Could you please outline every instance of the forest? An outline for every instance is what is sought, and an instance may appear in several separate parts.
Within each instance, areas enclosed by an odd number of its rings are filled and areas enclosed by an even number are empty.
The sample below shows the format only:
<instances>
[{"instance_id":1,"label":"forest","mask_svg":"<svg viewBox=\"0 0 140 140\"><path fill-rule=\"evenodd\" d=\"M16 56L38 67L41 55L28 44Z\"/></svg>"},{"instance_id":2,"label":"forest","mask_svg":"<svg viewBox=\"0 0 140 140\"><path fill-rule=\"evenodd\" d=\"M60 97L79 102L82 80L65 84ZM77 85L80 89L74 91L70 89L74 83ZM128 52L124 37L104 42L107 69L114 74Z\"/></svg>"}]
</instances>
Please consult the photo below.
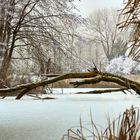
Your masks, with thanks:
<instances>
[{"instance_id":1,"label":"forest","mask_svg":"<svg viewBox=\"0 0 140 140\"><path fill-rule=\"evenodd\" d=\"M12 92L16 92L18 100L20 95L28 93L29 91L38 87L43 86L62 80L73 78L94 78L89 80L75 83L79 85L83 83L92 84L102 81L107 82L114 82L127 89L133 89L138 95L140 92L139 83L128 78L130 76L122 77L122 75L138 75L140 70L139 59L139 16L138 12L139 8L139 2L134 2L132 1L125 4L124 8L119 10L113 9L94 10L86 19L76 13L77 9L73 1L60 1L28 0L24 1L7 0L5 1L1 0L0 11L1 9L0 22L0 64L0 90L1 96L5 97L12 94ZM49 81L49 75L54 75L52 74L60 76Z\"/></svg>"},{"instance_id":2,"label":"forest","mask_svg":"<svg viewBox=\"0 0 140 140\"><path fill-rule=\"evenodd\" d=\"M75 140L88 140L91 138L97 140L139 140L139 117L140 77L140 12L140 0L122 0L122 7L116 8L102 8L101 5L96 9L93 8L92 12L85 17L81 14L76 1L82 4L82 0L0 0L0 115L0 139L5 140L39 140L55 140L60 139ZM104 122L106 124L104 119L107 113L110 112L111 119L117 115L120 110L125 112L112 122L108 119L108 126L105 130ZM90 128L82 124L87 121L90 116ZM77 116L80 121L80 125L78 129L70 125L77 125ZM97 0L91 2L96 5ZM101 122L101 127L99 127L98 122ZM81 120L83 116L86 121ZM96 124L94 123L93 118L95 118ZM105 131L100 133L100 129ZM68 133L64 135L66 129Z\"/></svg>"}]
</instances>

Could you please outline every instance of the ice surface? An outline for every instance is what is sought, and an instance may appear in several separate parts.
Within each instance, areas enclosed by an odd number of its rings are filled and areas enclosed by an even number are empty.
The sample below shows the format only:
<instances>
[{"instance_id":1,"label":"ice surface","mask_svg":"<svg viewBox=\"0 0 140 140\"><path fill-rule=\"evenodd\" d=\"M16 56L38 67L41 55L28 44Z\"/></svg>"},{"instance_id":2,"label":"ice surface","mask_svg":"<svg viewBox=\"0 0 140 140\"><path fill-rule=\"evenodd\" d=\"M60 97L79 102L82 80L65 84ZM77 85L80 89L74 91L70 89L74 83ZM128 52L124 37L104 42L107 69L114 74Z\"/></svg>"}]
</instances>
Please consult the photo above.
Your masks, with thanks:
<instances>
[{"instance_id":1,"label":"ice surface","mask_svg":"<svg viewBox=\"0 0 140 140\"><path fill-rule=\"evenodd\" d=\"M79 125L80 116L83 122L90 122L90 109L92 112L94 121L99 124L105 125L106 120L109 115L112 118L116 118L119 114L121 112L133 105L140 108L140 98L134 95L126 95L119 92L114 93L110 94L90 95L75 95L71 93L83 91L89 91L94 89L85 89L87 88L82 89L78 88L74 89L63 89L63 94L62 94L62 89L57 89L57 88L52 91L56 94L52 94L46 96L55 97L58 99L52 100L34 100L30 97L25 97L21 100L18 101L14 100L14 97L9 97L3 100L0 100L0 140L61 140L62 136L66 133L68 128Z\"/></svg>"}]
</instances>

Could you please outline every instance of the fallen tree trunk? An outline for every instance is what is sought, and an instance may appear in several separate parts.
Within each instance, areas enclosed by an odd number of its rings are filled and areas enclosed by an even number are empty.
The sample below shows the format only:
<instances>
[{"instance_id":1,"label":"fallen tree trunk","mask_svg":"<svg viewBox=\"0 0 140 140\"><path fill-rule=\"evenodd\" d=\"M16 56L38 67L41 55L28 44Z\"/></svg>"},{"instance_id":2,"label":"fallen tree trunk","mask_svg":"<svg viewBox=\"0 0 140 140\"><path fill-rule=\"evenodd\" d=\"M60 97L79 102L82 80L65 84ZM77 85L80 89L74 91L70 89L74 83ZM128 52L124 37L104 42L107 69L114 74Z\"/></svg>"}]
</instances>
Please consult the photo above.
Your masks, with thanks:
<instances>
[{"instance_id":1,"label":"fallen tree trunk","mask_svg":"<svg viewBox=\"0 0 140 140\"><path fill-rule=\"evenodd\" d=\"M100 90L96 90L85 92L78 92L74 94L99 94L113 92L120 92L121 91L126 94L125 90L128 90L128 88L123 88L119 89L110 89Z\"/></svg>"},{"instance_id":2,"label":"fallen tree trunk","mask_svg":"<svg viewBox=\"0 0 140 140\"><path fill-rule=\"evenodd\" d=\"M6 93L8 97L8 93L15 92L17 92L17 96L16 99L20 99L27 93L33 89L36 89L38 87L48 85L62 80L75 78L79 78L83 79L84 77L84 80L80 81L72 82L69 84L73 84L75 86L79 86L85 84L93 84L98 83L102 81L107 82L112 82L117 84L125 88L133 89L136 93L140 95L140 83L136 82L120 76L109 73L107 73L96 71L92 71L94 72L80 73L70 73L58 76L49 80L45 80L33 83L31 83L15 86L16 87L6 88L0 89L0 93L3 94L4 97Z\"/></svg>"},{"instance_id":3,"label":"fallen tree trunk","mask_svg":"<svg viewBox=\"0 0 140 140\"><path fill-rule=\"evenodd\" d=\"M121 86L124 87L131 89L133 89L136 93L140 95L140 84L138 83L125 78L121 78L116 76L115 74L114 78L111 74L111 76L109 75L100 75L99 73L99 76L97 76L91 79L87 79L82 81L71 82L70 84L72 84L77 87L78 86L85 84L94 84L98 83L102 81L107 82L111 82L116 83Z\"/></svg>"},{"instance_id":4,"label":"fallen tree trunk","mask_svg":"<svg viewBox=\"0 0 140 140\"><path fill-rule=\"evenodd\" d=\"M6 93L8 96L8 93L14 92L18 92L19 93L16 98L17 99L19 99L27 93L33 89L37 88L38 87L43 86L57 82L61 80L76 78L89 78L93 77L97 75L97 72L90 72L85 73L70 73L58 76L49 80L45 80L33 83L31 83L15 86L16 87L6 88L0 89L0 93L2 94L2 92L4 97Z\"/></svg>"}]
</instances>

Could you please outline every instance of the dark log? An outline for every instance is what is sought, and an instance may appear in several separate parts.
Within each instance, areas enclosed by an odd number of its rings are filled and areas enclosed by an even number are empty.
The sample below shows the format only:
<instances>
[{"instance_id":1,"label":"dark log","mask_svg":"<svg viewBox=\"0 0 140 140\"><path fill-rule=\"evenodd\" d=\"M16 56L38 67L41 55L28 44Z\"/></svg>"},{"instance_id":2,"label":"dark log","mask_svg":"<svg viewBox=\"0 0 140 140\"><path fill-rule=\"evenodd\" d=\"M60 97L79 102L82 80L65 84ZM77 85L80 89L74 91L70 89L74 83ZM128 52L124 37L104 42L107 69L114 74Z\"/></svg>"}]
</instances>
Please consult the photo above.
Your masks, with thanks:
<instances>
[{"instance_id":1,"label":"dark log","mask_svg":"<svg viewBox=\"0 0 140 140\"><path fill-rule=\"evenodd\" d=\"M98 75L97 74L96 72L87 73L89 72L85 73L70 73L66 74L53 78L49 80L45 80L33 83L31 83L15 86L17 87L8 88L0 89L0 93L4 93L5 95L5 93L16 92L14 91L18 92L19 92L19 93L16 98L17 99L21 99L21 97L25 95L27 93L33 89L38 88L36 87L44 86L49 84L54 83L61 80L76 78L90 78Z\"/></svg>"},{"instance_id":2,"label":"dark log","mask_svg":"<svg viewBox=\"0 0 140 140\"><path fill-rule=\"evenodd\" d=\"M38 87L43 86L57 82L62 80L76 78L84 78L84 80L83 81L71 82L74 86L77 86L85 84L94 84L98 83L102 81L107 82L112 82L117 84L125 88L129 89L133 89L136 93L140 95L140 83L136 82L120 76L109 73L105 73L97 71L92 71L94 72L80 73L70 73L58 76L54 78L50 79L46 79L38 82L25 84L16 86L15 87L0 89L0 93L4 95L2 95L3 97L6 93L8 97L8 93L15 92L19 93L18 94L16 98L16 99L20 99L27 93L33 89L36 89Z\"/></svg>"},{"instance_id":3,"label":"dark log","mask_svg":"<svg viewBox=\"0 0 140 140\"><path fill-rule=\"evenodd\" d=\"M12 92L19 91L20 91L26 88L29 88L29 90L42 86L43 86L53 83L57 82L61 80L76 78L90 78L98 75L97 74L96 72L92 72L90 73L70 73L58 76L58 77L53 78L49 80L45 80L37 82L24 84L15 86L16 87L6 88L0 89L0 93Z\"/></svg>"},{"instance_id":4,"label":"dark log","mask_svg":"<svg viewBox=\"0 0 140 140\"><path fill-rule=\"evenodd\" d=\"M124 91L129 89L127 88L123 88L119 89L111 89L99 90L95 90L87 92L78 92L74 94L99 94L113 92L120 92L121 91L125 94L127 93Z\"/></svg>"},{"instance_id":5,"label":"dark log","mask_svg":"<svg viewBox=\"0 0 140 140\"><path fill-rule=\"evenodd\" d=\"M87 79L82 81L71 82L70 84L73 84L75 86L79 86L85 84L94 84L98 83L102 81L107 82L112 82L117 84L123 87L130 88L128 89L133 89L136 93L140 95L140 84L138 83L125 78L121 78L116 76L113 77L112 73L111 76L107 75L103 75L103 72L102 75L98 74L101 76L97 76L91 79Z\"/></svg>"}]
</instances>

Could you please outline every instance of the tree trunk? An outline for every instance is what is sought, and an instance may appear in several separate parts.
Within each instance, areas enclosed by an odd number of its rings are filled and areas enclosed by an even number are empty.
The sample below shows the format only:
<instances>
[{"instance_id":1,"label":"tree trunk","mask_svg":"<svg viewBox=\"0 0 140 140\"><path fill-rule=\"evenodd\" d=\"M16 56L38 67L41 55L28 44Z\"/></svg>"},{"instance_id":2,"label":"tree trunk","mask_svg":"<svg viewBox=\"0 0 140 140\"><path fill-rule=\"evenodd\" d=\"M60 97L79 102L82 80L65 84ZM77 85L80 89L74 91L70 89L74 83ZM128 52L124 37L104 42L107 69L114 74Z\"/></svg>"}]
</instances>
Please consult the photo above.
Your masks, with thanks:
<instances>
[{"instance_id":1,"label":"tree trunk","mask_svg":"<svg viewBox=\"0 0 140 140\"><path fill-rule=\"evenodd\" d=\"M36 89L38 87L47 85L63 80L67 79L80 78L85 80L73 82L69 83L72 84L75 86L79 86L85 84L94 84L98 83L102 81L107 82L112 82L117 84L121 86L126 89L131 89L136 92L136 93L140 95L140 83L130 80L126 78L109 73L105 73L97 71L93 71L95 72L79 73L70 73L58 76L49 80L45 80L33 83L31 83L20 85L14 87L8 88L0 89L0 93L4 96L5 96L6 92L8 96L8 93L17 92L18 94L16 98L16 99L20 99L27 93L33 89Z\"/></svg>"}]
</instances>

